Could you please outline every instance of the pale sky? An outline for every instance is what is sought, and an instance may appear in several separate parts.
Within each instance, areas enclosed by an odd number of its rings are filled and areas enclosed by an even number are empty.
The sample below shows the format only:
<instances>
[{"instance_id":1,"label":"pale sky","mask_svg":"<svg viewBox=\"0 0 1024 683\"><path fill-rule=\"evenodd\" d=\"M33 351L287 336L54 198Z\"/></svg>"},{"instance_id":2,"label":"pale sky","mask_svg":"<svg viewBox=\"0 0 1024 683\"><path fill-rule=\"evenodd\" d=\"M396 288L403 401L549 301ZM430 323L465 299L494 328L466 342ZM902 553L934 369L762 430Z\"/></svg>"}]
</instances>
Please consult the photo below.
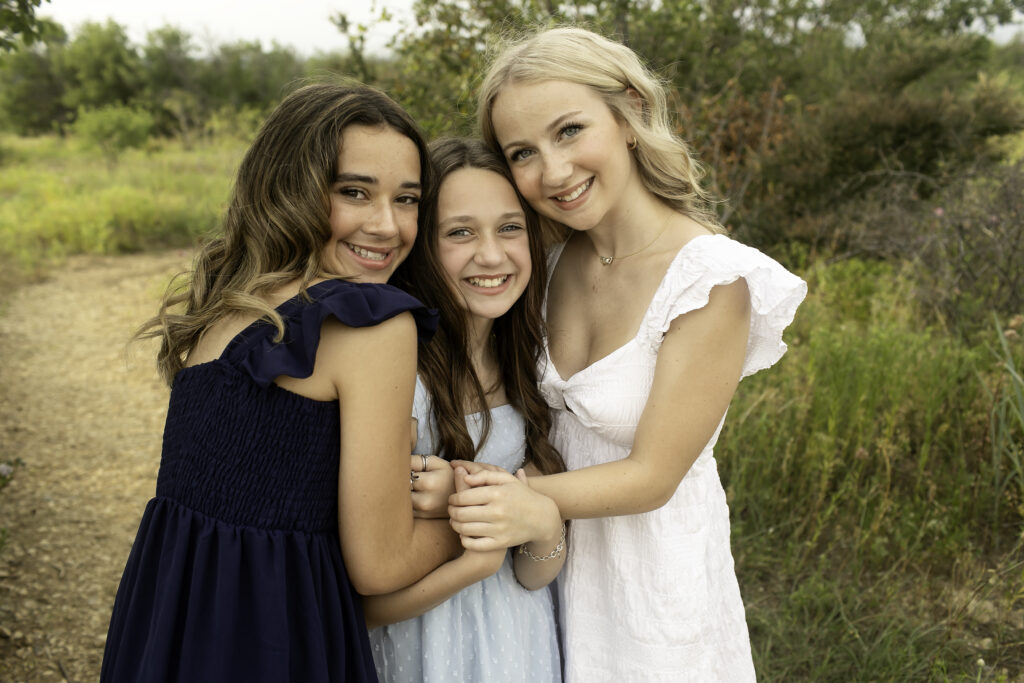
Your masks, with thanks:
<instances>
[{"instance_id":1,"label":"pale sky","mask_svg":"<svg viewBox=\"0 0 1024 683\"><path fill-rule=\"evenodd\" d=\"M190 32L200 48L243 40L259 40L267 50L273 41L290 46L307 56L316 52L344 50L347 46L346 39L328 19L338 12L344 12L354 23L367 22L373 15L370 5L387 9L396 17L396 21L378 26L368 37L368 45L371 52L383 52L389 38L399 26L398 20L410 23L413 0L174 0L51 0L43 2L37 11L38 15L53 18L71 32L83 21L103 22L112 19L126 28L131 41L138 45L145 43L147 32L170 24ZM997 29L993 37L1002 43L1022 29L1019 24Z\"/></svg>"},{"instance_id":2,"label":"pale sky","mask_svg":"<svg viewBox=\"0 0 1024 683\"><path fill-rule=\"evenodd\" d=\"M138 45L145 43L147 32L170 24L189 32L201 48L244 40L259 40L265 49L269 49L273 41L290 46L306 56L318 51L337 51L347 48L347 40L330 21L330 16L343 11L353 22L366 22L371 18L370 0L168 0L51 0L43 2L37 10L37 15L53 18L73 34L79 24L86 21L103 22L110 19L125 27L132 42ZM373 4L407 20L411 19L412 0L376 0ZM382 51L398 23L380 27L369 36L368 43L372 51Z\"/></svg>"}]
</instances>

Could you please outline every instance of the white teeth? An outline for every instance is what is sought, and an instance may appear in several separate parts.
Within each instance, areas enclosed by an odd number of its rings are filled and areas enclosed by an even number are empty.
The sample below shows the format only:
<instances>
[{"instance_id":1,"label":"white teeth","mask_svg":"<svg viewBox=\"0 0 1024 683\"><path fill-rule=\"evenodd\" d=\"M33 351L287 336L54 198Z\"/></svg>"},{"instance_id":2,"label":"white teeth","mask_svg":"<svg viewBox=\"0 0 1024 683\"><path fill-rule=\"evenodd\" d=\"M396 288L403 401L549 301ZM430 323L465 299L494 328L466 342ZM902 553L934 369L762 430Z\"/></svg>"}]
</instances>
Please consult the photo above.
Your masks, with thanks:
<instances>
[{"instance_id":1,"label":"white teeth","mask_svg":"<svg viewBox=\"0 0 1024 683\"><path fill-rule=\"evenodd\" d=\"M474 277L466 278L470 284L479 287L484 287L486 288L497 287L504 283L508 279L508 275L492 278L480 278Z\"/></svg>"},{"instance_id":2,"label":"white teeth","mask_svg":"<svg viewBox=\"0 0 1024 683\"><path fill-rule=\"evenodd\" d=\"M590 186L593 179L590 179L580 186L574 191L568 195L556 196L555 199L561 202L571 202L583 194Z\"/></svg>"},{"instance_id":3,"label":"white teeth","mask_svg":"<svg viewBox=\"0 0 1024 683\"><path fill-rule=\"evenodd\" d=\"M345 244L354 252L361 257L369 260L378 261L382 261L386 259L389 253L383 253L373 252L353 244L347 243Z\"/></svg>"}]
</instances>

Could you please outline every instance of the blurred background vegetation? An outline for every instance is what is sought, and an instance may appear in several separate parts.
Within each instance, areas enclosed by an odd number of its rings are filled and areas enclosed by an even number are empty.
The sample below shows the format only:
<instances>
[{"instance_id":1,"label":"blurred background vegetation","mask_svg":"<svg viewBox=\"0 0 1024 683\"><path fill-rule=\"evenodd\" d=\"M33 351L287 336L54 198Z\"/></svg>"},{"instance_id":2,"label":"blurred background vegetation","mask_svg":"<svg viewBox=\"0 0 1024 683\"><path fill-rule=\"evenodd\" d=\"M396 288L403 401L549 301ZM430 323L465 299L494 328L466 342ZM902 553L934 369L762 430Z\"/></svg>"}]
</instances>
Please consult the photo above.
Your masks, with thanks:
<instances>
[{"instance_id":1,"label":"blurred background vegetation","mask_svg":"<svg viewBox=\"0 0 1024 683\"><path fill-rule=\"evenodd\" d=\"M473 132L474 95L491 37L539 24L578 23L619 38L641 53L669 85L679 131L698 151L721 203L721 217L736 238L766 251L809 280L810 294L789 334L790 352L778 367L742 383L717 451L733 517L733 544L759 672L763 680L1024 680L1024 161L1024 37L994 43L991 30L1020 18L1024 0L416 0L414 21L396 31L386 55L366 50L367 27L336 15L341 51L304 57L286 48L241 42L200 51L189 33L169 26L152 32L144 45L131 44L118 23L84 24L74 34L33 14L40 0L3 0L0 21L0 276L6 285L42 276L72 253L115 253L194 244L217 226L238 160L265 113L304 78L343 74L386 89L414 114L431 136Z\"/></svg>"}]
</instances>

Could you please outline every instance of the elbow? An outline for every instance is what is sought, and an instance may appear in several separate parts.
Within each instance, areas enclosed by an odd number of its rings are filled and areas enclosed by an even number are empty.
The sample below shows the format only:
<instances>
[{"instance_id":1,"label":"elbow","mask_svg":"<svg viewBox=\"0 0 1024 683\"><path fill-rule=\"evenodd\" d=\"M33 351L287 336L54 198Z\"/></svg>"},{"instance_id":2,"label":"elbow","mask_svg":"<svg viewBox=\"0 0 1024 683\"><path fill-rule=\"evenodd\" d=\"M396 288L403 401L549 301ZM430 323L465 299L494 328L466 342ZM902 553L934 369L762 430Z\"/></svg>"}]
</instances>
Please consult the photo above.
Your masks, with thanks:
<instances>
[{"instance_id":1,"label":"elbow","mask_svg":"<svg viewBox=\"0 0 1024 683\"><path fill-rule=\"evenodd\" d=\"M651 512L664 506L673 496L678 487L669 488L663 485L655 485L647 488L647 495L641 500L640 507L637 511L639 513Z\"/></svg>"},{"instance_id":2,"label":"elbow","mask_svg":"<svg viewBox=\"0 0 1024 683\"><path fill-rule=\"evenodd\" d=\"M380 566L378 567L353 568L348 571L348 578L352 585L359 594L365 596L372 596L385 594L393 592L408 585L411 581L392 570Z\"/></svg>"}]
</instances>

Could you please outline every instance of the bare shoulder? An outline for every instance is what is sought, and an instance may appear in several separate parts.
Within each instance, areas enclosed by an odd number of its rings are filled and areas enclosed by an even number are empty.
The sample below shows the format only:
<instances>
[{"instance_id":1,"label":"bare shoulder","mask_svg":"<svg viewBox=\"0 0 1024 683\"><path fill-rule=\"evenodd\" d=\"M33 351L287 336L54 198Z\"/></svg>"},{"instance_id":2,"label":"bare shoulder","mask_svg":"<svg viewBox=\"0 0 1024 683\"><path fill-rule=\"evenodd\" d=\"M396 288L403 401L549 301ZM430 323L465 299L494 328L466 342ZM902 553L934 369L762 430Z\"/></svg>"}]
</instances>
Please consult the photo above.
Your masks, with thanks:
<instances>
[{"instance_id":1,"label":"bare shoulder","mask_svg":"<svg viewBox=\"0 0 1024 683\"><path fill-rule=\"evenodd\" d=\"M707 305L679 316L672 321L666 334L665 342L678 344L682 340L688 340L688 343L708 343L725 345L730 337L742 339L745 343L750 322L750 293L745 280L741 278L730 283L717 285L711 288Z\"/></svg>"},{"instance_id":2,"label":"bare shoulder","mask_svg":"<svg viewBox=\"0 0 1024 683\"><path fill-rule=\"evenodd\" d=\"M387 371L390 366L405 365L410 357L415 366L417 333L415 321L411 313L404 312L377 324L364 327L350 327L331 317L324 322L321 332L321 341L317 356L317 365L323 364L323 370L336 378L348 375Z\"/></svg>"}]
</instances>

